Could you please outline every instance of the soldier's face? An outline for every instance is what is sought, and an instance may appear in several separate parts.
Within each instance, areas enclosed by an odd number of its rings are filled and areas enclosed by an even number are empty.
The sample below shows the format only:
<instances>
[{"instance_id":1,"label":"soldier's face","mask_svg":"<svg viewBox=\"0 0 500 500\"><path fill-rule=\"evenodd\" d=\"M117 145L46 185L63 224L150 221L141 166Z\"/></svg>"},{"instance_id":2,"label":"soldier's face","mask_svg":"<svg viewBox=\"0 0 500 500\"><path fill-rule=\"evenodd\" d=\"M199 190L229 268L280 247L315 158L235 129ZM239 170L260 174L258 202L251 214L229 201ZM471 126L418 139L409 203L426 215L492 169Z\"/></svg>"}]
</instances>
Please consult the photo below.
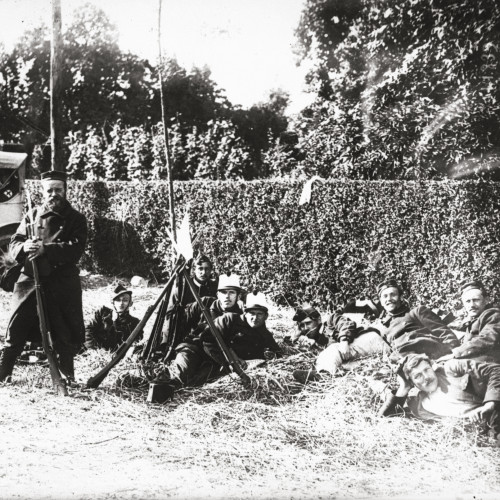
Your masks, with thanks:
<instances>
[{"instance_id":1,"label":"soldier's face","mask_svg":"<svg viewBox=\"0 0 500 500\"><path fill-rule=\"evenodd\" d=\"M124 312L130 307L132 303L132 299L130 295L128 293L124 293L116 298L113 302L116 312L120 314Z\"/></svg>"},{"instance_id":2,"label":"soldier's face","mask_svg":"<svg viewBox=\"0 0 500 500\"><path fill-rule=\"evenodd\" d=\"M416 388L427 393L431 393L435 391L438 387L438 379L436 374L432 367L426 360L420 362L417 366L412 369L409 375L411 380Z\"/></svg>"},{"instance_id":3,"label":"soldier's face","mask_svg":"<svg viewBox=\"0 0 500 500\"><path fill-rule=\"evenodd\" d=\"M247 322L251 328L257 328L263 326L269 314L265 311L260 309L250 309L245 312L245 318Z\"/></svg>"},{"instance_id":4,"label":"soldier's face","mask_svg":"<svg viewBox=\"0 0 500 500\"><path fill-rule=\"evenodd\" d=\"M230 290L221 290L217 292L218 299L219 299L224 310L228 310L235 305L238 299L238 292L235 290L228 289Z\"/></svg>"},{"instance_id":5,"label":"soldier's face","mask_svg":"<svg viewBox=\"0 0 500 500\"><path fill-rule=\"evenodd\" d=\"M59 180L42 180L42 188L44 199L44 201L49 208L49 209L54 210L61 208L66 197L66 191L64 182Z\"/></svg>"},{"instance_id":6,"label":"soldier's face","mask_svg":"<svg viewBox=\"0 0 500 500\"><path fill-rule=\"evenodd\" d=\"M400 308L401 304L401 297L399 291L397 287L389 287L382 290L380 294L380 301L383 308L388 312L392 313L396 311Z\"/></svg>"},{"instance_id":7,"label":"soldier's face","mask_svg":"<svg viewBox=\"0 0 500 500\"><path fill-rule=\"evenodd\" d=\"M211 274L212 270L212 266L207 262L205 262L195 265L194 269L194 273L197 280L201 282L204 282L208 280Z\"/></svg>"},{"instance_id":8,"label":"soldier's face","mask_svg":"<svg viewBox=\"0 0 500 500\"><path fill-rule=\"evenodd\" d=\"M479 316L485 309L487 304L487 298L483 296L483 292L478 289L470 289L464 291L462 295L462 302L464 306L466 312L469 318L475 318Z\"/></svg>"},{"instance_id":9,"label":"soldier's face","mask_svg":"<svg viewBox=\"0 0 500 500\"><path fill-rule=\"evenodd\" d=\"M298 328L299 332L303 335L308 333L316 328L320 325L320 319L312 319L308 317L302 321L298 323Z\"/></svg>"}]
</instances>

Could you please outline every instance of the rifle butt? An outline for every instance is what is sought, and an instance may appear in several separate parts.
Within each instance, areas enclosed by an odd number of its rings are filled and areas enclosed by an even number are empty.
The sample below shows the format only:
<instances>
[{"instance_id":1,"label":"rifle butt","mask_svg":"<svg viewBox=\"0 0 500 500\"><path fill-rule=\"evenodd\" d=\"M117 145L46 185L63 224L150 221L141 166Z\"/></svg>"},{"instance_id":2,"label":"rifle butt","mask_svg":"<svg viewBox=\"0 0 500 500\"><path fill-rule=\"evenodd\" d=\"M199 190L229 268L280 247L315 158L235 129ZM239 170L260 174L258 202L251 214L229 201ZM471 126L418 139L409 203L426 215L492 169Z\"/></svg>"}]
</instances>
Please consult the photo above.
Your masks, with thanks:
<instances>
[{"instance_id":1,"label":"rifle butt","mask_svg":"<svg viewBox=\"0 0 500 500\"><path fill-rule=\"evenodd\" d=\"M69 396L69 394L65 383L61 379L61 382L56 384L54 384L54 388L58 396L62 396L64 397Z\"/></svg>"},{"instance_id":2,"label":"rifle butt","mask_svg":"<svg viewBox=\"0 0 500 500\"><path fill-rule=\"evenodd\" d=\"M89 378L86 385L89 388L95 389L98 388L110 370L106 370L103 374L102 369L101 372L97 373L96 375Z\"/></svg>"}]
</instances>

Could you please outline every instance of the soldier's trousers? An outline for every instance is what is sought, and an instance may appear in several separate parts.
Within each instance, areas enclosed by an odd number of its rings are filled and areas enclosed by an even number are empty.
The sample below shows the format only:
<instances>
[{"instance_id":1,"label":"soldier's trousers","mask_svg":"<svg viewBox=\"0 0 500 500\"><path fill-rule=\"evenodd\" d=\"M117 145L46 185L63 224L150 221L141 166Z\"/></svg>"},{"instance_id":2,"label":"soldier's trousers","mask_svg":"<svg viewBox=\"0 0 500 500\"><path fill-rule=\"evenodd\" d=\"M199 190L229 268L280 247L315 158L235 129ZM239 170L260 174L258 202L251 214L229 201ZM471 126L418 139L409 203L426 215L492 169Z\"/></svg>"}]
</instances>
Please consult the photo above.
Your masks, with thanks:
<instances>
[{"instance_id":1,"label":"soldier's trousers","mask_svg":"<svg viewBox=\"0 0 500 500\"><path fill-rule=\"evenodd\" d=\"M349 344L347 353L342 353L339 348L339 343L333 343L320 353L316 361L316 370L328 372L333 375L340 368L343 363L356 360L368 356L376 354L381 354L388 350L388 346L376 332L369 331L356 338Z\"/></svg>"},{"instance_id":2,"label":"soldier's trousers","mask_svg":"<svg viewBox=\"0 0 500 500\"><path fill-rule=\"evenodd\" d=\"M180 386L198 386L216 378L224 373L220 364L216 362L206 354L202 347L198 345L184 343L179 345L176 351L176 356L169 367L170 379Z\"/></svg>"},{"instance_id":3,"label":"soldier's trousers","mask_svg":"<svg viewBox=\"0 0 500 500\"><path fill-rule=\"evenodd\" d=\"M39 320L36 308L36 295L33 293L19 306L12 316L6 338L6 341L0 357L0 381L4 380L11 375L17 358L22 352L27 341L40 341ZM59 344L56 349L58 354L61 373L68 377L74 378L74 356L63 344ZM38 335L34 334L35 331Z\"/></svg>"}]
</instances>

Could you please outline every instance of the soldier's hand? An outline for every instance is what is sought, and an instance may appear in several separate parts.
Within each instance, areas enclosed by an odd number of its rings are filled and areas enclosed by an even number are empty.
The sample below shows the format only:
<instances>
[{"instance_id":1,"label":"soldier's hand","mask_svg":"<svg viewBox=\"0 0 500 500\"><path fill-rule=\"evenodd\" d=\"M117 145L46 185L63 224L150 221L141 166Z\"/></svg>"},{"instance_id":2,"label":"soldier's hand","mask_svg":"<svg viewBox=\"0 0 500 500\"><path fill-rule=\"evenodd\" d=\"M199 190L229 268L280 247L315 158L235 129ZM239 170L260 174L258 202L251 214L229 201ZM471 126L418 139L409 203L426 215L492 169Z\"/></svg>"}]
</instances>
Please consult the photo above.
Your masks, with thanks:
<instances>
[{"instance_id":1,"label":"soldier's hand","mask_svg":"<svg viewBox=\"0 0 500 500\"><path fill-rule=\"evenodd\" d=\"M31 261L38 257L44 253L44 248L40 241L36 249L33 249L28 255L28 259Z\"/></svg>"},{"instance_id":2,"label":"soldier's hand","mask_svg":"<svg viewBox=\"0 0 500 500\"><path fill-rule=\"evenodd\" d=\"M495 407L495 402L491 401L472 411L468 416L471 421L475 423L479 423L487 418L489 414L493 411Z\"/></svg>"},{"instance_id":3,"label":"soldier's hand","mask_svg":"<svg viewBox=\"0 0 500 500\"><path fill-rule=\"evenodd\" d=\"M411 389L412 387L411 383L403 376L398 372L397 378L398 380L399 386L396 392L396 396L399 397L406 397Z\"/></svg>"},{"instance_id":4,"label":"soldier's hand","mask_svg":"<svg viewBox=\"0 0 500 500\"><path fill-rule=\"evenodd\" d=\"M28 254L30 254L39 250L39 249L42 245L40 240L38 239L27 239L24 243L23 248L24 252Z\"/></svg>"},{"instance_id":5,"label":"soldier's hand","mask_svg":"<svg viewBox=\"0 0 500 500\"><path fill-rule=\"evenodd\" d=\"M313 339L311 339L305 336L301 336L298 340L298 344L302 346L312 346L315 344L315 340Z\"/></svg>"}]
</instances>

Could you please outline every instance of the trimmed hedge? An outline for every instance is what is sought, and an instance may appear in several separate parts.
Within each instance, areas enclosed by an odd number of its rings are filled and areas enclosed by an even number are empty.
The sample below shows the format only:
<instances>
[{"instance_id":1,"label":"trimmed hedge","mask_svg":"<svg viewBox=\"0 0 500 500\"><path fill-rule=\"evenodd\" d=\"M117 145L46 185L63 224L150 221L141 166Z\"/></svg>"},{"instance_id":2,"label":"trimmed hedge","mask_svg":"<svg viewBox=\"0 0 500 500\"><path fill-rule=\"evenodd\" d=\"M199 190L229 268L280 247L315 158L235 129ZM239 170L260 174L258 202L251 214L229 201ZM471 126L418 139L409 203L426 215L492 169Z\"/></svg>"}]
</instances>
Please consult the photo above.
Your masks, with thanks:
<instances>
[{"instance_id":1,"label":"trimmed hedge","mask_svg":"<svg viewBox=\"0 0 500 500\"><path fill-rule=\"evenodd\" d=\"M411 303L426 303L433 306L455 306L458 296L456 291L459 281L472 277L480 277L492 291L493 298L500 298L500 218L499 183L479 181L411 182L389 181L331 181L314 185L311 204L298 206L303 183L298 181L264 180L249 182L233 182L192 181L175 183L175 192L178 221L189 204L192 230L199 233L199 249L213 258L218 272L231 270L241 275L249 290L257 288L266 292L279 304L307 301L331 309L353 296L372 296L376 284L387 275L398 277L407 288ZM69 200L88 217L90 233L83 266L94 272L126 276L140 274L164 280L170 268L170 244L166 230L168 226L168 185L162 181L138 183L114 182L69 182ZM29 182L30 189L37 191L37 183Z\"/></svg>"}]
</instances>

